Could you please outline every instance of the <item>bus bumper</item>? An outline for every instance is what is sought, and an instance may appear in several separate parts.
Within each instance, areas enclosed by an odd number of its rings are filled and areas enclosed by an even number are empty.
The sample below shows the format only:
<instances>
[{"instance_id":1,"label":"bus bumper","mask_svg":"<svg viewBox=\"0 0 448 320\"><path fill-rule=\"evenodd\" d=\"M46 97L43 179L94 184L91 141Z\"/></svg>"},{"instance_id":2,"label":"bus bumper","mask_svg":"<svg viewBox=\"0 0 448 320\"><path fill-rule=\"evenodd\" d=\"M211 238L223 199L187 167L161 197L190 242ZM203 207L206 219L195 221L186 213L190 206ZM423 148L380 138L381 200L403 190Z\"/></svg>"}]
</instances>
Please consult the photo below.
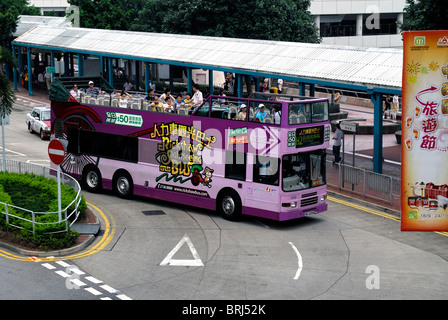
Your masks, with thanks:
<instances>
[{"instance_id":1,"label":"bus bumper","mask_svg":"<svg viewBox=\"0 0 448 320\"><path fill-rule=\"evenodd\" d=\"M243 208L243 213L249 215L269 219L280 221L285 221L304 217L327 211L328 206L326 202L322 202L314 206L305 208L300 208L295 210L291 210L282 212L276 212L264 210L250 208Z\"/></svg>"}]
</instances>

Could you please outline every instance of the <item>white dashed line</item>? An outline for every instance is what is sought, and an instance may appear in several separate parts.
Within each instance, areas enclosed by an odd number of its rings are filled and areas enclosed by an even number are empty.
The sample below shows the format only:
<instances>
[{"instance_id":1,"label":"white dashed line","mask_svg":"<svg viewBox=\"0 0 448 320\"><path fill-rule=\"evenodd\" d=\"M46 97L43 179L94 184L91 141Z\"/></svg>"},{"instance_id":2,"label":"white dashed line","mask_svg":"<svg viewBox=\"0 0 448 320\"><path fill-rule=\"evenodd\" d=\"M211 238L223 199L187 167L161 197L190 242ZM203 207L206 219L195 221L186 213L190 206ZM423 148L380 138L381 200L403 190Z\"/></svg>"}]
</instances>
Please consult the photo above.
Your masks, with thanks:
<instances>
[{"instance_id":1,"label":"white dashed line","mask_svg":"<svg viewBox=\"0 0 448 320\"><path fill-rule=\"evenodd\" d=\"M121 294L120 291L110 286L105 284L100 280L92 276L88 275L77 267L68 263L64 261L54 261L54 264L50 263L41 263L42 266L49 270L54 270L55 273L62 277L66 279L66 285L68 289L84 287L84 290L96 296L106 295L100 300L114 300L114 298L122 300L133 300L124 294ZM94 286L88 286L85 281L89 281ZM64 270L57 270L58 266L64 268ZM70 288L69 282L75 286ZM111 293L115 297L108 297L107 295L111 295ZM100 286L95 288L94 288L96 284ZM38 262L38 258L34 261ZM47 257L50 258L55 258L53 257Z\"/></svg>"},{"instance_id":2,"label":"white dashed line","mask_svg":"<svg viewBox=\"0 0 448 320\"><path fill-rule=\"evenodd\" d=\"M95 284L103 283L102 282L102 281L95 278L91 276L87 276L86 278L85 276L85 279Z\"/></svg>"},{"instance_id":3,"label":"white dashed line","mask_svg":"<svg viewBox=\"0 0 448 320\"><path fill-rule=\"evenodd\" d=\"M96 296L98 295L102 295L102 293L95 289L91 287L87 287L89 288L85 288L85 290L92 294Z\"/></svg>"}]
</instances>

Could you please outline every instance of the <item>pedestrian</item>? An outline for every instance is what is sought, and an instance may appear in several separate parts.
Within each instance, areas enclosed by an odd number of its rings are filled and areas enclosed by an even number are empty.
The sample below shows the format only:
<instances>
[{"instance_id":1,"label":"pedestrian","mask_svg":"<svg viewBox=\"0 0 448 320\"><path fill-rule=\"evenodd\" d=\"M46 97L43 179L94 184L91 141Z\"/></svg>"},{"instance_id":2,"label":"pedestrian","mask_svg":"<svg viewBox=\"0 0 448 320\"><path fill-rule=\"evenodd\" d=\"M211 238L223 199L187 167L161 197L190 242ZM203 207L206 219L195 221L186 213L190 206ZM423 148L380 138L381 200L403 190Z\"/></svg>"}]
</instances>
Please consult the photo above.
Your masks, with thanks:
<instances>
[{"instance_id":1,"label":"pedestrian","mask_svg":"<svg viewBox=\"0 0 448 320\"><path fill-rule=\"evenodd\" d=\"M49 72L46 72L44 76L46 83L47 86L47 90L50 90L51 80L51 76L53 75Z\"/></svg>"},{"instance_id":2,"label":"pedestrian","mask_svg":"<svg viewBox=\"0 0 448 320\"><path fill-rule=\"evenodd\" d=\"M281 94L282 94L283 90L283 81L282 79L278 79L277 84L278 82L278 93Z\"/></svg>"},{"instance_id":3,"label":"pedestrian","mask_svg":"<svg viewBox=\"0 0 448 320\"><path fill-rule=\"evenodd\" d=\"M385 119L387 118L387 113L389 109L389 113L390 113L392 101L392 99L389 94L386 98L385 101L384 120Z\"/></svg>"},{"instance_id":4,"label":"pedestrian","mask_svg":"<svg viewBox=\"0 0 448 320\"><path fill-rule=\"evenodd\" d=\"M335 140L333 146L333 154L335 158L333 162L333 166L336 164L334 163L340 164L342 159L341 160L340 152L342 141L344 135L340 127L340 125L338 122L336 125L336 130L334 135L332 139Z\"/></svg>"}]
</instances>

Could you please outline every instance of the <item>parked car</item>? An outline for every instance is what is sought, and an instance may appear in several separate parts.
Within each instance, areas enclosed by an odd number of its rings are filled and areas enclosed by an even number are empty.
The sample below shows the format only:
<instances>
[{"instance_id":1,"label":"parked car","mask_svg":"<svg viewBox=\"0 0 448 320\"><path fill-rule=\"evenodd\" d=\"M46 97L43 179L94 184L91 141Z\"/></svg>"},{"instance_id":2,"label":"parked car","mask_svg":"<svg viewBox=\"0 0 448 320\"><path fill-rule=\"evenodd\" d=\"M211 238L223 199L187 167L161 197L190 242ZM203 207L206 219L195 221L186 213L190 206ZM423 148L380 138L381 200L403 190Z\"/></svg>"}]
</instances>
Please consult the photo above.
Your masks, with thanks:
<instances>
[{"instance_id":1,"label":"parked car","mask_svg":"<svg viewBox=\"0 0 448 320\"><path fill-rule=\"evenodd\" d=\"M43 140L50 137L51 129L50 119L51 115L50 108L46 106L42 106L38 107L35 107L32 112L27 114L26 118L26 122L28 130L31 133L35 132L39 133L41 139Z\"/></svg>"}]
</instances>

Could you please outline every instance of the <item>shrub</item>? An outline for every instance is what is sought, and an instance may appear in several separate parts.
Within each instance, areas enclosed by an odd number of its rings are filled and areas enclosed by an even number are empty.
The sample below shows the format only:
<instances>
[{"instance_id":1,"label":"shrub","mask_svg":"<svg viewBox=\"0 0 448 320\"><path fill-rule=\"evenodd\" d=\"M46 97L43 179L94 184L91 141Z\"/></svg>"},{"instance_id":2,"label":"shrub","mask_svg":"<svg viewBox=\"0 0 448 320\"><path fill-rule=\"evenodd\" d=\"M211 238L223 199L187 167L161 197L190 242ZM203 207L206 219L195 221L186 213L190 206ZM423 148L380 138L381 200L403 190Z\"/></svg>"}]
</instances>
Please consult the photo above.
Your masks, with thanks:
<instances>
[{"instance_id":1,"label":"shrub","mask_svg":"<svg viewBox=\"0 0 448 320\"><path fill-rule=\"evenodd\" d=\"M35 221L36 223L33 235L33 223L17 218L9 217L9 224L21 227L23 229L13 229L19 236L33 246L48 249L59 249L69 246L75 242L78 234L76 231L59 232L66 229L66 223L62 222L58 223L59 219L58 210L57 183L55 180L42 177L27 173L23 174L0 172L0 202L12 204L16 206L30 211L44 213L42 214L35 214ZM75 209L75 203L72 203L76 196L76 191L71 187L61 184L61 209L70 205L69 212ZM9 213L32 221L32 215L27 211L9 207ZM87 209L87 205L83 196L77 210L82 212ZM8 227L4 214L0 215L0 228L4 229ZM0 210L4 213L5 205L0 204ZM60 233L48 234L52 232L58 232Z\"/></svg>"}]
</instances>

